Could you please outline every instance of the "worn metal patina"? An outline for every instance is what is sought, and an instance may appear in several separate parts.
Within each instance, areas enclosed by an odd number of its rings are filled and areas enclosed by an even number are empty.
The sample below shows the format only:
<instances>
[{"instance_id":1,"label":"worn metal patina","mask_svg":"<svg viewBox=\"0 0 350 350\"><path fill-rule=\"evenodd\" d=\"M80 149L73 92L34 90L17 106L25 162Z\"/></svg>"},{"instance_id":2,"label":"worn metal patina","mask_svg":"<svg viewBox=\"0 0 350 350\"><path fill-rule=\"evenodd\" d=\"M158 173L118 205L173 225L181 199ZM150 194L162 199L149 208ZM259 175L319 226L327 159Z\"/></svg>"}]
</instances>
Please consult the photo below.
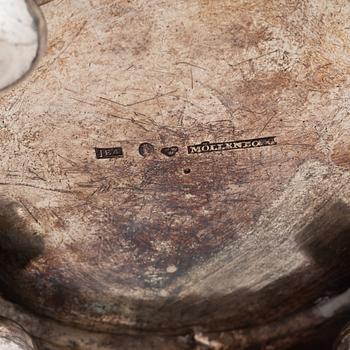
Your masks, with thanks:
<instances>
[{"instance_id":1,"label":"worn metal patina","mask_svg":"<svg viewBox=\"0 0 350 350\"><path fill-rule=\"evenodd\" d=\"M0 98L1 113L0 232L0 283L3 299L0 309L2 316L18 320L47 349L57 346L76 349L107 350L119 348L199 349L248 348L257 344L286 347L280 339L312 329L346 308L346 304L326 303L335 296L341 299L350 284L350 181L350 101L350 54L349 27L350 3L346 0L265 1L195 0L88 0L50 1L42 7L49 26L49 50L41 64L29 78Z\"/></svg>"}]
</instances>

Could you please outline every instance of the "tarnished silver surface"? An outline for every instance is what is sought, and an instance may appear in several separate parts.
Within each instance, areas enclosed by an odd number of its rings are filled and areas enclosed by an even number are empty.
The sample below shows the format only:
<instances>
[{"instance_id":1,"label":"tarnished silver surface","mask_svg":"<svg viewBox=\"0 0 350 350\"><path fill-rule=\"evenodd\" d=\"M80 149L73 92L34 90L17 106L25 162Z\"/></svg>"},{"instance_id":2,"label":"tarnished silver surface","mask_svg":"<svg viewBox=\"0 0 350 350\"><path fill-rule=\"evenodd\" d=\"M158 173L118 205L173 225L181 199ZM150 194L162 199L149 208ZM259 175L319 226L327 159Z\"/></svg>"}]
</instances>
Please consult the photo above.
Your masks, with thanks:
<instances>
[{"instance_id":1,"label":"tarnished silver surface","mask_svg":"<svg viewBox=\"0 0 350 350\"><path fill-rule=\"evenodd\" d=\"M5 298L19 305L40 322L49 318L66 329L100 332L101 342L87 349L111 349L119 339L125 348L142 347L130 334L148 338L144 348L166 348L166 339L175 348L215 347L238 348L263 343L320 325L337 304L324 304L326 299L341 296L349 286L350 213L349 28L350 3L344 0L320 1L257 1L201 0L169 1L165 0L135 1L90 0L86 1L53 1L42 7L49 24L49 50L41 65L25 83L0 98L2 122L0 145L5 150L1 158L0 287ZM47 342L45 331L36 332ZM103 339L111 342L103 348ZM314 312L321 305L321 315Z\"/></svg>"}]
</instances>

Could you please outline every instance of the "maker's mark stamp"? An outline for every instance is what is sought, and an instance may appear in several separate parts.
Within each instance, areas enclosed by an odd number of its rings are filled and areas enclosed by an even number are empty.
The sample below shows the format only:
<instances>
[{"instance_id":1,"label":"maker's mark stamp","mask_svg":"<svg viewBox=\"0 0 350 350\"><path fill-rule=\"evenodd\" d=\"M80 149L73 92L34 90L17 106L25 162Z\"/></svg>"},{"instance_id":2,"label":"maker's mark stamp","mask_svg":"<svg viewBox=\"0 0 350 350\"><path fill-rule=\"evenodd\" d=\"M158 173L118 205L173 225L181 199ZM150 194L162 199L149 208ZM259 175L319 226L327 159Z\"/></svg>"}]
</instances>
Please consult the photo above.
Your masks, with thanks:
<instances>
[{"instance_id":1,"label":"maker's mark stamp","mask_svg":"<svg viewBox=\"0 0 350 350\"><path fill-rule=\"evenodd\" d=\"M230 141L215 143L211 143L207 141L200 144L187 146L188 154L196 154L213 152L231 150L235 150L253 148L268 146L276 145L275 136L267 137L253 139L234 141Z\"/></svg>"},{"instance_id":2,"label":"maker's mark stamp","mask_svg":"<svg viewBox=\"0 0 350 350\"><path fill-rule=\"evenodd\" d=\"M123 149L120 147L114 147L112 148L95 148L96 158L98 159L102 159L119 158L123 157Z\"/></svg>"},{"instance_id":3,"label":"maker's mark stamp","mask_svg":"<svg viewBox=\"0 0 350 350\"><path fill-rule=\"evenodd\" d=\"M230 141L211 143L206 141L196 145L191 145L187 146L188 154L197 154L215 152L221 151L245 149L262 147L276 145L277 143L275 140L276 136L269 136L271 137L266 137L251 139L234 141ZM95 148L96 158L98 159L121 158L124 156L122 147L114 147L112 148ZM155 147L151 144L146 142L141 144L139 147L139 154L146 157L152 154L156 151ZM161 153L169 157L175 156L181 149L177 146L170 147L165 147L161 149Z\"/></svg>"}]
</instances>

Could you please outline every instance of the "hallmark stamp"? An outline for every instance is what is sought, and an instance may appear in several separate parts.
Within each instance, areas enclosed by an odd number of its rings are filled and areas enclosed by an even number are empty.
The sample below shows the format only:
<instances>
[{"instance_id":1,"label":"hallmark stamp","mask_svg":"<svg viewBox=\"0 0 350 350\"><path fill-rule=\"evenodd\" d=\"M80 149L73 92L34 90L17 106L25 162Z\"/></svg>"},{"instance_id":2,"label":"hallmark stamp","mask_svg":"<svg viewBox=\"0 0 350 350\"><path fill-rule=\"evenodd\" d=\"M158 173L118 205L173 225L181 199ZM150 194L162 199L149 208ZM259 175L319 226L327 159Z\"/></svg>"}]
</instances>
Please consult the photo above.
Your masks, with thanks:
<instances>
[{"instance_id":1,"label":"hallmark stamp","mask_svg":"<svg viewBox=\"0 0 350 350\"><path fill-rule=\"evenodd\" d=\"M253 148L268 146L276 145L275 136L260 138L252 139L235 141L231 141L215 143L211 143L207 141L200 144L195 145L191 145L187 147L188 151L188 154L196 154L214 152L220 151L233 150Z\"/></svg>"},{"instance_id":2,"label":"hallmark stamp","mask_svg":"<svg viewBox=\"0 0 350 350\"><path fill-rule=\"evenodd\" d=\"M262 147L276 145L277 143L275 140L276 136L271 136L269 137L265 137L252 139L233 141L229 141L213 143L206 141L199 144L187 146L188 154L197 154L215 152L221 151L245 149ZM99 159L122 158L124 156L122 147L114 147L112 148L95 148L96 158ZM141 156L146 157L154 153L156 150L155 146L147 142L141 144L138 151ZM170 147L165 147L161 149L161 153L169 157L174 157L179 152L180 148L177 146L172 146Z\"/></svg>"},{"instance_id":3,"label":"hallmark stamp","mask_svg":"<svg viewBox=\"0 0 350 350\"><path fill-rule=\"evenodd\" d=\"M95 148L96 158L98 159L102 159L119 158L123 157L123 151L122 147L114 147L112 148Z\"/></svg>"},{"instance_id":4,"label":"hallmark stamp","mask_svg":"<svg viewBox=\"0 0 350 350\"><path fill-rule=\"evenodd\" d=\"M171 146L173 147L166 147L161 149L161 153L169 157L172 157L176 155L176 154L179 150L180 149L176 146Z\"/></svg>"},{"instance_id":5,"label":"hallmark stamp","mask_svg":"<svg viewBox=\"0 0 350 350\"><path fill-rule=\"evenodd\" d=\"M139 154L145 157L149 156L155 152L155 148L151 143L145 142L141 144L140 143L139 150Z\"/></svg>"}]
</instances>

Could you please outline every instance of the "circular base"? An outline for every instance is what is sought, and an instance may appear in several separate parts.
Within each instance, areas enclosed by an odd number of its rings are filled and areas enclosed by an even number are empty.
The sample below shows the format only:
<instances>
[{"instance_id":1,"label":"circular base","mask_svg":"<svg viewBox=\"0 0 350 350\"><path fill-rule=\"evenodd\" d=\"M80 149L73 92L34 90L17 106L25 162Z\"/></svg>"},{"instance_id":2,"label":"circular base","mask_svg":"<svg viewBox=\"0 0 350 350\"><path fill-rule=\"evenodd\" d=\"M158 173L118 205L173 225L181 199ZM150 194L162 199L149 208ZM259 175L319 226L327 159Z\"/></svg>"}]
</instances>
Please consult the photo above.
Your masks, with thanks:
<instances>
[{"instance_id":1,"label":"circular base","mask_svg":"<svg viewBox=\"0 0 350 350\"><path fill-rule=\"evenodd\" d=\"M27 82L2 97L1 160L0 274L1 289L8 298L41 314L82 327L114 332L135 330L180 333L197 325L212 330L252 327L284 317L313 304L317 299L343 291L349 278L348 254L350 221L349 151L349 56L347 52L347 26L350 10L348 2L307 1L300 5L287 1L259 2L190 0L182 1L110 1L95 0L87 2L50 3L44 7L50 29L49 52L43 64Z\"/></svg>"}]
</instances>

